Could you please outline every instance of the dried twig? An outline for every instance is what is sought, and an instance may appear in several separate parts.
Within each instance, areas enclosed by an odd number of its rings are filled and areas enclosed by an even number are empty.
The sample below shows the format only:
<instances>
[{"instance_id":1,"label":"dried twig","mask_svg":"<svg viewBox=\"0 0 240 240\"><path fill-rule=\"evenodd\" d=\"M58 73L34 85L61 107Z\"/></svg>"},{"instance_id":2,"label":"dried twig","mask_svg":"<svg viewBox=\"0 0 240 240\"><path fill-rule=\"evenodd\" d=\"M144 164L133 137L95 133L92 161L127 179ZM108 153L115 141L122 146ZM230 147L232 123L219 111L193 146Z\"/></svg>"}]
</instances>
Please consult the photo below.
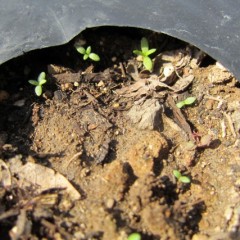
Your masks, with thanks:
<instances>
[{"instance_id":1,"label":"dried twig","mask_svg":"<svg viewBox=\"0 0 240 240\"><path fill-rule=\"evenodd\" d=\"M228 122L229 127L231 132L235 139L237 137L234 127L232 120L230 115L225 112L223 112L223 113L226 118Z\"/></svg>"},{"instance_id":2,"label":"dried twig","mask_svg":"<svg viewBox=\"0 0 240 240\"><path fill-rule=\"evenodd\" d=\"M222 138L225 138L226 136L226 127L224 119L222 119L221 122L222 134Z\"/></svg>"},{"instance_id":3,"label":"dried twig","mask_svg":"<svg viewBox=\"0 0 240 240\"><path fill-rule=\"evenodd\" d=\"M195 142L194 135L193 137L192 131L189 124L187 122L184 116L179 108L177 108L175 103L173 99L170 95L168 95L167 100L168 105L170 106L173 112L173 114L176 120L183 130L187 133L188 137L191 141Z\"/></svg>"},{"instance_id":4,"label":"dried twig","mask_svg":"<svg viewBox=\"0 0 240 240\"><path fill-rule=\"evenodd\" d=\"M126 78L126 72L122 62L120 62L119 65L122 73L122 77L125 78Z\"/></svg>"},{"instance_id":5,"label":"dried twig","mask_svg":"<svg viewBox=\"0 0 240 240\"><path fill-rule=\"evenodd\" d=\"M67 169L69 166L72 162L74 160L82 154L82 151L79 152L74 155L73 156L69 161L67 165Z\"/></svg>"}]
</instances>

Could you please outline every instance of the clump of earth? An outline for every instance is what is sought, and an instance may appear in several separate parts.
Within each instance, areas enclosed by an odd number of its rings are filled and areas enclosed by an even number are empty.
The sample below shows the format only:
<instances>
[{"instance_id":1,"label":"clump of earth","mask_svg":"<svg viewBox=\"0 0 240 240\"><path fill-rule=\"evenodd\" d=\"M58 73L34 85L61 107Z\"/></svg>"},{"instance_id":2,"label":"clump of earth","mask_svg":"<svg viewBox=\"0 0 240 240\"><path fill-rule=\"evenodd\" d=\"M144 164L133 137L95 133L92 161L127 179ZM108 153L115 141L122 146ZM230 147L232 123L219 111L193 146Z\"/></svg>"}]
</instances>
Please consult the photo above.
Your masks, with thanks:
<instances>
[{"instance_id":1,"label":"clump of earth","mask_svg":"<svg viewBox=\"0 0 240 240\"><path fill-rule=\"evenodd\" d=\"M0 77L0 232L3 239L127 239L131 233L140 233L142 239L192 239L196 240L215 239L240 239L240 207L239 197L240 177L239 152L240 144L240 94L239 83L232 74L219 63L200 50L193 46L162 34L142 30L119 28L98 28L86 30L66 45L34 52L13 60L1 66ZM152 71L146 70L140 58L133 54L133 50L139 49L142 37L148 39L149 47L158 49L151 56L153 63ZM89 59L85 61L75 48L76 43L89 47L102 58L99 62L94 62ZM36 96L33 86L28 83L28 79L36 79L40 72L46 72L47 83L43 85L43 93L40 97ZM190 183L182 182L172 173L175 169L190 180ZM194 102L179 109L176 104L189 98L194 96Z\"/></svg>"}]
</instances>

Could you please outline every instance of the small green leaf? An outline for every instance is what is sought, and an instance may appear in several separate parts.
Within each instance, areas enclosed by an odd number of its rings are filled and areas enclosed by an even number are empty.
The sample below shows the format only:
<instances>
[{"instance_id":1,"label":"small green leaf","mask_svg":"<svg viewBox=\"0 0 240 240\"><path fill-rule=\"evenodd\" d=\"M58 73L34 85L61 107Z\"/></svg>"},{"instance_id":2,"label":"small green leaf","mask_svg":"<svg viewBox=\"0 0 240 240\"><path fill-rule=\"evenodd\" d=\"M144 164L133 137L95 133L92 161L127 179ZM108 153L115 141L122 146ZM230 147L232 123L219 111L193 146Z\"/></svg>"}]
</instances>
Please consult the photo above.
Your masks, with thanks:
<instances>
[{"instance_id":1,"label":"small green leaf","mask_svg":"<svg viewBox=\"0 0 240 240\"><path fill-rule=\"evenodd\" d=\"M151 49L146 52L146 56L148 56L153 53L156 52L156 49Z\"/></svg>"},{"instance_id":2,"label":"small green leaf","mask_svg":"<svg viewBox=\"0 0 240 240\"><path fill-rule=\"evenodd\" d=\"M36 86L35 91L35 92L37 96L41 96L42 92L42 87L43 86L40 85Z\"/></svg>"},{"instance_id":3,"label":"small green leaf","mask_svg":"<svg viewBox=\"0 0 240 240\"><path fill-rule=\"evenodd\" d=\"M143 60L143 64L147 70L151 71L153 67L153 65L152 60L148 57L144 57Z\"/></svg>"},{"instance_id":4,"label":"small green leaf","mask_svg":"<svg viewBox=\"0 0 240 240\"><path fill-rule=\"evenodd\" d=\"M181 173L177 170L173 170L173 175L178 179L182 177Z\"/></svg>"},{"instance_id":5,"label":"small green leaf","mask_svg":"<svg viewBox=\"0 0 240 240\"><path fill-rule=\"evenodd\" d=\"M128 240L141 240L141 235L138 233L133 233L129 235L127 239Z\"/></svg>"},{"instance_id":6,"label":"small green leaf","mask_svg":"<svg viewBox=\"0 0 240 240\"><path fill-rule=\"evenodd\" d=\"M179 108L183 108L181 107L185 106L185 102L183 101L179 102L175 105Z\"/></svg>"},{"instance_id":7,"label":"small green leaf","mask_svg":"<svg viewBox=\"0 0 240 240\"><path fill-rule=\"evenodd\" d=\"M91 52L91 46L88 46L86 50L86 54L88 54L88 56Z\"/></svg>"},{"instance_id":8,"label":"small green leaf","mask_svg":"<svg viewBox=\"0 0 240 240\"><path fill-rule=\"evenodd\" d=\"M196 100L196 97L189 97L184 100L185 105L189 105L193 104Z\"/></svg>"},{"instance_id":9,"label":"small green leaf","mask_svg":"<svg viewBox=\"0 0 240 240\"><path fill-rule=\"evenodd\" d=\"M89 56L89 58L93 60L94 61L100 61L100 57L96 54L94 53L90 53Z\"/></svg>"},{"instance_id":10,"label":"small green leaf","mask_svg":"<svg viewBox=\"0 0 240 240\"><path fill-rule=\"evenodd\" d=\"M86 60L88 59L89 55L88 54L84 54L83 59Z\"/></svg>"},{"instance_id":11,"label":"small green leaf","mask_svg":"<svg viewBox=\"0 0 240 240\"><path fill-rule=\"evenodd\" d=\"M144 53L148 52L149 48L148 41L144 36L141 40L141 49L143 54L146 54Z\"/></svg>"},{"instance_id":12,"label":"small green leaf","mask_svg":"<svg viewBox=\"0 0 240 240\"><path fill-rule=\"evenodd\" d=\"M85 48L81 47L76 47L76 50L81 54L85 54L86 52Z\"/></svg>"},{"instance_id":13,"label":"small green leaf","mask_svg":"<svg viewBox=\"0 0 240 240\"><path fill-rule=\"evenodd\" d=\"M28 80L29 83L35 86L38 86L39 84L39 82L35 80Z\"/></svg>"},{"instance_id":14,"label":"small green leaf","mask_svg":"<svg viewBox=\"0 0 240 240\"><path fill-rule=\"evenodd\" d=\"M190 183L191 181L189 177L185 176L181 176L179 179L180 182L185 183Z\"/></svg>"},{"instance_id":15,"label":"small green leaf","mask_svg":"<svg viewBox=\"0 0 240 240\"><path fill-rule=\"evenodd\" d=\"M45 72L41 72L38 77L38 82L41 82L39 81L46 78L46 73Z\"/></svg>"},{"instance_id":16,"label":"small green leaf","mask_svg":"<svg viewBox=\"0 0 240 240\"><path fill-rule=\"evenodd\" d=\"M40 86L41 85L42 85L46 83L48 81L46 79L42 79L38 82Z\"/></svg>"},{"instance_id":17,"label":"small green leaf","mask_svg":"<svg viewBox=\"0 0 240 240\"><path fill-rule=\"evenodd\" d=\"M138 50L134 50L133 52L134 54L143 56L143 53L142 52Z\"/></svg>"},{"instance_id":18,"label":"small green leaf","mask_svg":"<svg viewBox=\"0 0 240 240\"><path fill-rule=\"evenodd\" d=\"M182 101L177 103L176 106L179 108L181 108L186 105L190 105L194 103L196 101L196 97L190 97L186 98L186 99Z\"/></svg>"}]
</instances>

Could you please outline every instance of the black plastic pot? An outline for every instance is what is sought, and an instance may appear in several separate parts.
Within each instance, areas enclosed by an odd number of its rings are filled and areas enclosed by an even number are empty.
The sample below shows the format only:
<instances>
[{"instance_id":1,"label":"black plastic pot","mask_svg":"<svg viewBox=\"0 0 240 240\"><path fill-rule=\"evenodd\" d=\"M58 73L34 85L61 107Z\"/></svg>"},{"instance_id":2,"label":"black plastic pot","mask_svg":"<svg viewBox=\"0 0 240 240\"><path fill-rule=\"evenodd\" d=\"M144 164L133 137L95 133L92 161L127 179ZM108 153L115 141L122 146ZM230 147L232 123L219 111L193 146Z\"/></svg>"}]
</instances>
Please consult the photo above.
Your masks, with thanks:
<instances>
[{"instance_id":1,"label":"black plastic pot","mask_svg":"<svg viewBox=\"0 0 240 240\"><path fill-rule=\"evenodd\" d=\"M225 1L221 0L210 0L206 1L202 0L153 0L149 2L142 0L74 0L70 1L58 0L43 0L39 1L25 0L7 0L9 1L0 0L1 5L0 12L0 64L31 50L43 48L62 44L67 42L77 35L86 28L101 26L127 26L143 28L165 33L190 43L198 47L220 62L226 67L240 80L240 0L234 0Z\"/></svg>"}]
</instances>

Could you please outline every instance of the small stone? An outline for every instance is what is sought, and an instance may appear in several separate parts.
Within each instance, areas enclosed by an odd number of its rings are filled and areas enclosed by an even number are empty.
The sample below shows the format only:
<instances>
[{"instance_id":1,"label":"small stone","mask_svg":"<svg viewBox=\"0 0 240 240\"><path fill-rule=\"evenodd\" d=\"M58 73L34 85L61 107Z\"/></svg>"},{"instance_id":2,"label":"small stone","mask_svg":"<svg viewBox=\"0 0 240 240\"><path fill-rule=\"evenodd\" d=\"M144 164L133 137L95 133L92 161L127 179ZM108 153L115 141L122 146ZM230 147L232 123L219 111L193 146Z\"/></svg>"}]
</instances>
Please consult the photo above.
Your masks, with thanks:
<instances>
[{"instance_id":1,"label":"small stone","mask_svg":"<svg viewBox=\"0 0 240 240\"><path fill-rule=\"evenodd\" d=\"M24 106L24 105L26 101L26 99L22 99L20 100L19 100L13 103L15 104L12 105L20 107Z\"/></svg>"},{"instance_id":2,"label":"small stone","mask_svg":"<svg viewBox=\"0 0 240 240\"><path fill-rule=\"evenodd\" d=\"M74 84L75 87L78 87L79 85L79 83L75 81Z\"/></svg>"},{"instance_id":3,"label":"small stone","mask_svg":"<svg viewBox=\"0 0 240 240\"><path fill-rule=\"evenodd\" d=\"M207 240L210 238L208 236L201 234L194 234L192 238L192 240Z\"/></svg>"},{"instance_id":4,"label":"small stone","mask_svg":"<svg viewBox=\"0 0 240 240\"><path fill-rule=\"evenodd\" d=\"M200 142L201 143L197 146L202 147L209 147L212 141L212 136L208 134L203 136L202 135Z\"/></svg>"},{"instance_id":5,"label":"small stone","mask_svg":"<svg viewBox=\"0 0 240 240\"><path fill-rule=\"evenodd\" d=\"M104 87L105 85L103 81L101 81L96 85L99 87Z\"/></svg>"},{"instance_id":6,"label":"small stone","mask_svg":"<svg viewBox=\"0 0 240 240\"><path fill-rule=\"evenodd\" d=\"M105 204L108 209L112 209L114 207L115 201L115 200L111 198L107 200Z\"/></svg>"},{"instance_id":7,"label":"small stone","mask_svg":"<svg viewBox=\"0 0 240 240\"><path fill-rule=\"evenodd\" d=\"M120 134L119 130L116 130L114 134L117 136Z\"/></svg>"},{"instance_id":8,"label":"small stone","mask_svg":"<svg viewBox=\"0 0 240 240\"><path fill-rule=\"evenodd\" d=\"M96 129L98 126L97 124L93 123L91 124L89 124L87 128L89 131Z\"/></svg>"},{"instance_id":9,"label":"small stone","mask_svg":"<svg viewBox=\"0 0 240 240\"><path fill-rule=\"evenodd\" d=\"M138 129L147 129L152 130L158 128L161 123L160 114L161 116L162 107L156 99L148 99L141 105L135 105L131 108L127 114L130 119L132 123L137 124Z\"/></svg>"},{"instance_id":10,"label":"small stone","mask_svg":"<svg viewBox=\"0 0 240 240\"><path fill-rule=\"evenodd\" d=\"M231 80L233 77L231 73L225 69L219 68L218 66L214 66L209 70L208 79L212 84L222 84L226 82Z\"/></svg>"},{"instance_id":11,"label":"small stone","mask_svg":"<svg viewBox=\"0 0 240 240\"><path fill-rule=\"evenodd\" d=\"M164 67L163 71L163 75L166 77L168 77L172 75L172 74L175 70L173 65L171 64L172 65L168 65Z\"/></svg>"},{"instance_id":12,"label":"small stone","mask_svg":"<svg viewBox=\"0 0 240 240\"><path fill-rule=\"evenodd\" d=\"M66 94L59 90L56 90L54 93L54 99L57 101L61 101L66 98Z\"/></svg>"},{"instance_id":13,"label":"small stone","mask_svg":"<svg viewBox=\"0 0 240 240\"><path fill-rule=\"evenodd\" d=\"M214 100L210 99L206 101L205 105L206 109L211 110L213 109L214 104Z\"/></svg>"},{"instance_id":14,"label":"small stone","mask_svg":"<svg viewBox=\"0 0 240 240\"><path fill-rule=\"evenodd\" d=\"M113 62L116 62L117 61L117 57L115 56L111 58L112 63Z\"/></svg>"},{"instance_id":15,"label":"small stone","mask_svg":"<svg viewBox=\"0 0 240 240\"><path fill-rule=\"evenodd\" d=\"M63 83L65 84L61 84L61 87L62 91L66 91L74 89L73 88L73 84L71 83Z\"/></svg>"},{"instance_id":16,"label":"small stone","mask_svg":"<svg viewBox=\"0 0 240 240\"><path fill-rule=\"evenodd\" d=\"M233 209L230 205L229 207L227 207L224 214L225 218L225 219L228 223L231 219L233 215Z\"/></svg>"},{"instance_id":17,"label":"small stone","mask_svg":"<svg viewBox=\"0 0 240 240\"><path fill-rule=\"evenodd\" d=\"M119 108L120 104L118 103L113 103L112 107L113 105L113 108Z\"/></svg>"}]
</instances>

